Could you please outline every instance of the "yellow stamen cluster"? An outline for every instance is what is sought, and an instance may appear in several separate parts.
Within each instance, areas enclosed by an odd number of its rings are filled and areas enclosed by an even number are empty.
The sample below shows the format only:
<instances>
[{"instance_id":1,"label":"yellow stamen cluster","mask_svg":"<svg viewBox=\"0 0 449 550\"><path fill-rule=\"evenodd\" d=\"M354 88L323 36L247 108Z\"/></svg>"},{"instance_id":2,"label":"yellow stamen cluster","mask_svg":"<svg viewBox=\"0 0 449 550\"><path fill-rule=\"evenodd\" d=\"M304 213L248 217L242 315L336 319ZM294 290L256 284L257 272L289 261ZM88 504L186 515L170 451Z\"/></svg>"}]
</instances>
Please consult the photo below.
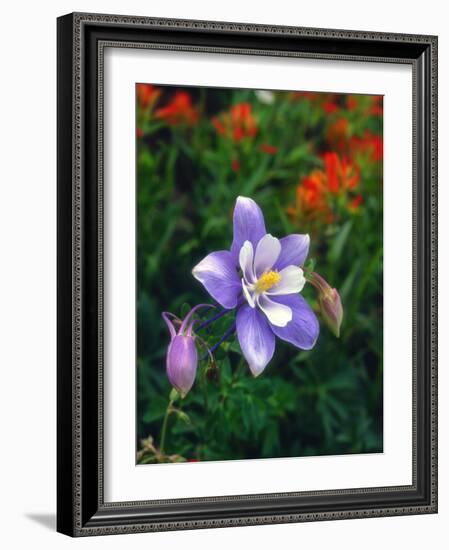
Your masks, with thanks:
<instances>
[{"instance_id":1,"label":"yellow stamen cluster","mask_svg":"<svg viewBox=\"0 0 449 550\"><path fill-rule=\"evenodd\" d=\"M281 279L281 275L276 271L268 271L259 278L255 284L255 290L260 293L260 292L264 292L268 290L278 283Z\"/></svg>"}]
</instances>

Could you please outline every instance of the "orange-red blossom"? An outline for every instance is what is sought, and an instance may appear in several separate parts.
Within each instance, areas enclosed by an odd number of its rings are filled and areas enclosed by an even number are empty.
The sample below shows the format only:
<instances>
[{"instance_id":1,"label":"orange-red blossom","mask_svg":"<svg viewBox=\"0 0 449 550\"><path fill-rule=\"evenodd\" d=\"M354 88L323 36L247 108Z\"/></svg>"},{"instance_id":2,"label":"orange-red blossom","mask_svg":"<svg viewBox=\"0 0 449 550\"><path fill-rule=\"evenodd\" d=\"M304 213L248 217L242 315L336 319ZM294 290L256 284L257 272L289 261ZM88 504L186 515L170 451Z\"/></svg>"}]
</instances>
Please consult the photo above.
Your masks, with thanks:
<instances>
[{"instance_id":1,"label":"orange-red blossom","mask_svg":"<svg viewBox=\"0 0 449 550\"><path fill-rule=\"evenodd\" d=\"M373 162L380 161L383 157L383 137L379 134L373 134L370 130L366 130L362 137L354 136L349 140L349 147L352 157L357 157L358 154L366 157L368 161Z\"/></svg>"},{"instance_id":2,"label":"orange-red blossom","mask_svg":"<svg viewBox=\"0 0 449 550\"><path fill-rule=\"evenodd\" d=\"M354 197L350 194L359 186L360 176L358 167L346 158L340 156L333 151L323 154L324 170L316 169L306 176L302 178L296 189L296 204L288 208L287 213L294 218L299 216L304 217L311 221L319 219L329 223L333 221L334 217L332 206L332 198L343 197L347 208L351 211L356 211L362 202L362 198L359 194Z\"/></svg>"},{"instance_id":3,"label":"orange-red blossom","mask_svg":"<svg viewBox=\"0 0 449 550\"><path fill-rule=\"evenodd\" d=\"M233 105L229 111L213 118L212 123L217 132L221 135L236 142L240 142L245 138L252 138L258 133L257 121L252 112L251 104L247 103L239 103Z\"/></svg>"},{"instance_id":4,"label":"orange-red blossom","mask_svg":"<svg viewBox=\"0 0 449 550\"><path fill-rule=\"evenodd\" d=\"M163 120L170 125L186 125L191 126L197 123L199 116L197 108L193 107L191 96L187 92L181 91L177 91L169 103L164 107L160 108L155 111L155 118Z\"/></svg>"},{"instance_id":5,"label":"orange-red blossom","mask_svg":"<svg viewBox=\"0 0 449 550\"><path fill-rule=\"evenodd\" d=\"M136 92L139 104L143 109L149 108L153 106L159 97L161 93L160 89L150 84L140 83L136 85Z\"/></svg>"},{"instance_id":6,"label":"orange-red blossom","mask_svg":"<svg viewBox=\"0 0 449 550\"><path fill-rule=\"evenodd\" d=\"M365 156L369 162L375 162L383 159L383 138L381 134L373 134L370 130L366 130L362 136L355 136L349 137L349 123L347 119L342 117L337 119L333 123L329 125L326 131L326 140L330 146L338 152L348 154L351 158L355 158L359 155Z\"/></svg>"}]
</instances>

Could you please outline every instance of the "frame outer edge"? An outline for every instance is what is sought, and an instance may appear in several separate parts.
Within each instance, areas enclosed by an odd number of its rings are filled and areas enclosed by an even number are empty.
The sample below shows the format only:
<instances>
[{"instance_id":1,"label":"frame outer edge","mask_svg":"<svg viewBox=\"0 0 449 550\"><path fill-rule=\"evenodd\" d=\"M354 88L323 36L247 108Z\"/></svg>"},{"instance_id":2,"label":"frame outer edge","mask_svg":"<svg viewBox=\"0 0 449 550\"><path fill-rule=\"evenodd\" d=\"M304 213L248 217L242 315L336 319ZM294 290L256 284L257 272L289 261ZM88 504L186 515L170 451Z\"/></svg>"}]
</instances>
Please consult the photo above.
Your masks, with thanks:
<instances>
[{"instance_id":1,"label":"frame outer edge","mask_svg":"<svg viewBox=\"0 0 449 550\"><path fill-rule=\"evenodd\" d=\"M352 30L304 27L284 25L273 25L242 22L216 21L152 17L145 16L79 12L72 12L73 17L81 23L104 23L114 25L144 26L167 29L181 29L199 31L228 32L239 33L251 33L265 35L296 35L301 34L307 37L317 37L335 39L365 40L370 41L374 40L429 44L438 37L434 35L427 35L358 30Z\"/></svg>"},{"instance_id":2,"label":"frame outer edge","mask_svg":"<svg viewBox=\"0 0 449 550\"><path fill-rule=\"evenodd\" d=\"M430 60L429 75L430 100L429 111L430 141L428 149L429 153L429 165L430 195L428 217L428 223L430 230L430 286L429 290L430 336L429 364L430 376L430 434L430 493L429 512L438 514L438 37L432 35L429 46Z\"/></svg>"},{"instance_id":3,"label":"frame outer edge","mask_svg":"<svg viewBox=\"0 0 449 550\"><path fill-rule=\"evenodd\" d=\"M69 535L74 534L73 511L75 503L73 488L73 478L75 474L75 467L73 459L73 450L75 443L74 428L73 373L72 355L73 269L73 251L74 247L72 218L73 204L72 188L73 170L73 137L71 132L73 127L72 109L73 103L72 86L72 41L73 37L72 16L68 15L57 19L57 201L58 208L57 217L57 394L57 531Z\"/></svg>"}]
</instances>

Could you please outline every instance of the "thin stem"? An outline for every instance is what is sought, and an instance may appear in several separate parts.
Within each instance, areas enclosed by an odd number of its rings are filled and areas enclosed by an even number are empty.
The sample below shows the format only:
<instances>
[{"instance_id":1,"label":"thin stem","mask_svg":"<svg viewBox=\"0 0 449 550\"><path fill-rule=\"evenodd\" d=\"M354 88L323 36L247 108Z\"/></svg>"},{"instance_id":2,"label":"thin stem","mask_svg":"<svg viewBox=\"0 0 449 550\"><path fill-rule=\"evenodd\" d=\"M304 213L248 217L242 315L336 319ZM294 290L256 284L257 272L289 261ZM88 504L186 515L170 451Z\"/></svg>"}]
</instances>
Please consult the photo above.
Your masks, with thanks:
<instances>
[{"instance_id":1,"label":"thin stem","mask_svg":"<svg viewBox=\"0 0 449 550\"><path fill-rule=\"evenodd\" d=\"M201 380L201 387L203 392L204 406L206 414L207 415L209 407L209 403L208 396L206 378L205 376L202 376L200 380ZM206 356L207 358L207 353Z\"/></svg>"},{"instance_id":2,"label":"thin stem","mask_svg":"<svg viewBox=\"0 0 449 550\"><path fill-rule=\"evenodd\" d=\"M165 414L161 431L160 444L160 453L162 456L164 455L165 447L166 436L167 432L168 420L169 416L172 411L172 408L174 401L173 399L169 399L169 401Z\"/></svg>"},{"instance_id":3,"label":"thin stem","mask_svg":"<svg viewBox=\"0 0 449 550\"><path fill-rule=\"evenodd\" d=\"M236 328L236 323L234 322L227 330L219 340L215 343L213 347L209 350L211 354L227 339L235 332ZM207 353L206 355L201 359L205 359L207 357Z\"/></svg>"},{"instance_id":4,"label":"thin stem","mask_svg":"<svg viewBox=\"0 0 449 550\"><path fill-rule=\"evenodd\" d=\"M183 333L186 328L187 328L189 335L191 334L191 324L188 328L188 323L191 318L195 312L199 309L204 307L209 308L215 308L215 306L208 304L199 304L191 309L184 319L180 328L179 333Z\"/></svg>"},{"instance_id":5,"label":"thin stem","mask_svg":"<svg viewBox=\"0 0 449 550\"><path fill-rule=\"evenodd\" d=\"M209 319L205 321L196 328L195 331L196 332L205 328L214 322L228 313L232 311L231 309L224 309Z\"/></svg>"},{"instance_id":6,"label":"thin stem","mask_svg":"<svg viewBox=\"0 0 449 550\"><path fill-rule=\"evenodd\" d=\"M204 358L207 358L208 354L211 361L212 363L213 361L213 357L211 352L207 344L200 336L196 335L196 339L203 345L206 350L206 355L205 353Z\"/></svg>"}]
</instances>

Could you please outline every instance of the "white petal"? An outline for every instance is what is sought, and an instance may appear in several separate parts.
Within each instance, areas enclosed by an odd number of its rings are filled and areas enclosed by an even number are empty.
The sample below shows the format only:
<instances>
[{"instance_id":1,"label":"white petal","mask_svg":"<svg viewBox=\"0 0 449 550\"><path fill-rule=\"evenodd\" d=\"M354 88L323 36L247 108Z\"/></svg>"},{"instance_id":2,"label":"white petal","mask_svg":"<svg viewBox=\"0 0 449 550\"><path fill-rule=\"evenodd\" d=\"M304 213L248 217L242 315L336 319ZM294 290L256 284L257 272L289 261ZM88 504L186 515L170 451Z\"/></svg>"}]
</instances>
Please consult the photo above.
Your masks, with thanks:
<instances>
[{"instance_id":1,"label":"white petal","mask_svg":"<svg viewBox=\"0 0 449 550\"><path fill-rule=\"evenodd\" d=\"M266 271L270 270L277 260L281 251L281 242L270 234L267 234L261 238L256 248L254 262L254 269L256 277L258 278Z\"/></svg>"},{"instance_id":2,"label":"white petal","mask_svg":"<svg viewBox=\"0 0 449 550\"><path fill-rule=\"evenodd\" d=\"M242 279L242 283L243 293L249 305L253 308L256 306L254 299L251 293L251 289L247 286L244 280L245 279Z\"/></svg>"},{"instance_id":3,"label":"white petal","mask_svg":"<svg viewBox=\"0 0 449 550\"><path fill-rule=\"evenodd\" d=\"M285 327L292 319L292 312L291 308L283 304L276 303L263 294L262 294L257 297L257 301L258 305L268 319L270 323L276 326L281 327Z\"/></svg>"},{"instance_id":4,"label":"white petal","mask_svg":"<svg viewBox=\"0 0 449 550\"><path fill-rule=\"evenodd\" d=\"M279 282L266 292L267 295L282 295L299 293L303 288L306 282L303 271L300 267L291 265L281 270L278 274L282 277Z\"/></svg>"},{"instance_id":5,"label":"white petal","mask_svg":"<svg viewBox=\"0 0 449 550\"><path fill-rule=\"evenodd\" d=\"M253 267L253 256L254 256L252 243L247 240L242 246L239 253L239 262L244 278L247 283L254 283L255 279Z\"/></svg>"}]
</instances>

